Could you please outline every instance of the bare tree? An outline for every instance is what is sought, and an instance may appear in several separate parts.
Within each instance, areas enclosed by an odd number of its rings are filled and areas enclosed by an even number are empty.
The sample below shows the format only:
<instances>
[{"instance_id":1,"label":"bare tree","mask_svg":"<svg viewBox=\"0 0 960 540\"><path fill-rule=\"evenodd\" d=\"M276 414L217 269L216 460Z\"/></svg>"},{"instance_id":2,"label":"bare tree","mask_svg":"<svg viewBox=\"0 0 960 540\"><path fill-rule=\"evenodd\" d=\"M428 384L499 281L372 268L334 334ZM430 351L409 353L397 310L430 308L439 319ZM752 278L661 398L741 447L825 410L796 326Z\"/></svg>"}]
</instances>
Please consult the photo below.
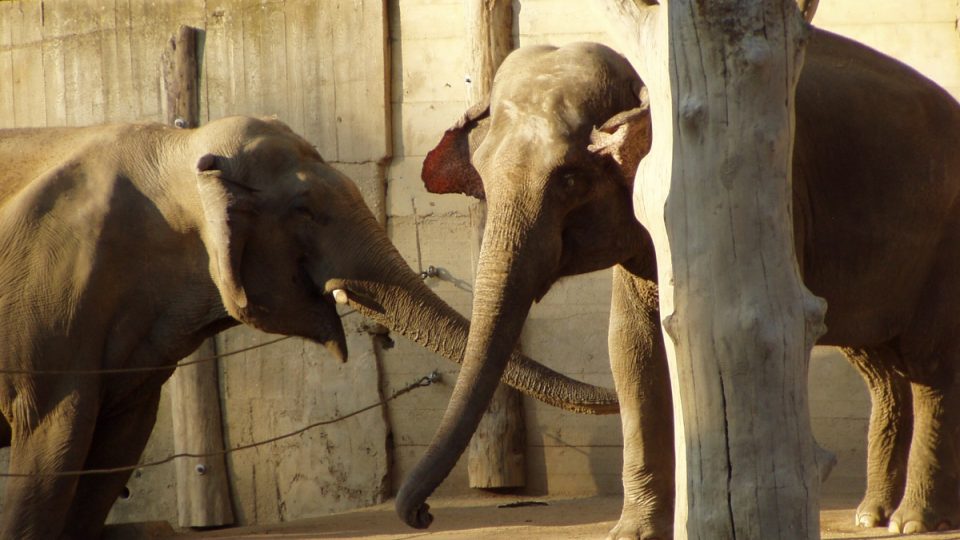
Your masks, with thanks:
<instances>
[{"instance_id":1,"label":"bare tree","mask_svg":"<svg viewBox=\"0 0 960 540\"><path fill-rule=\"evenodd\" d=\"M816 1L797 3L793 0L600 0L622 48L649 88L653 129L652 149L638 168L634 194L635 212L656 243L661 308L673 388L677 459L676 537L681 538L817 538L819 483L814 460L806 387L809 352L823 330L824 302L810 293L801 281L793 245L790 184L794 93L802 62L806 26L803 19L812 17Z\"/></svg>"}]
</instances>

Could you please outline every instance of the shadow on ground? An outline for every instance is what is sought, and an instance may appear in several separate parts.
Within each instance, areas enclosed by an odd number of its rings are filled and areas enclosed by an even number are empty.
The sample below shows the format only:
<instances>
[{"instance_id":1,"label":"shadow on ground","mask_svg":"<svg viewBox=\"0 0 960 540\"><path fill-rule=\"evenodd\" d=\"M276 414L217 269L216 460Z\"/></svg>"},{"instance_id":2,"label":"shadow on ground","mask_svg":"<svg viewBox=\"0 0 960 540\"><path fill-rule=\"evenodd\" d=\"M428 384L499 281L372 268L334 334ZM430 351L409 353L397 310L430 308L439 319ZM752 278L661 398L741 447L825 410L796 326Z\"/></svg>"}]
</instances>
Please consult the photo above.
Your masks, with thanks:
<instances>
[{"instance_id":1,"label":"shadow on ground","mask_svg":"<svg viewBox=\"0 0 960 540\"><path fill-rule=\"evenodd\" d=\"M324 539L406 540L428 537L432 540L461 540L481 538L499 540L535 540L551 538L574 540L603 538L619 517L621 500L619 496L602 496L585 498L523 497L504 495L462 497L432 501L431 510L436 520L428 532L411 529L401 523L394 512L393 501L365 509L284 523L206 531L176 531L163 524L113 526L103 538L107 540L123 540L127 538L192 540L213 539L272 540L305 539ZM853 513L857 500L823 500L821 515L821 537L826 540L837 539L858 539L862 540L898 537L882 529L860 529L853 524ZM909 536L913 538L944 540L960 538L960 530ZM541 504L510 505L516 502Z\"/></svg>"}]
</instances>

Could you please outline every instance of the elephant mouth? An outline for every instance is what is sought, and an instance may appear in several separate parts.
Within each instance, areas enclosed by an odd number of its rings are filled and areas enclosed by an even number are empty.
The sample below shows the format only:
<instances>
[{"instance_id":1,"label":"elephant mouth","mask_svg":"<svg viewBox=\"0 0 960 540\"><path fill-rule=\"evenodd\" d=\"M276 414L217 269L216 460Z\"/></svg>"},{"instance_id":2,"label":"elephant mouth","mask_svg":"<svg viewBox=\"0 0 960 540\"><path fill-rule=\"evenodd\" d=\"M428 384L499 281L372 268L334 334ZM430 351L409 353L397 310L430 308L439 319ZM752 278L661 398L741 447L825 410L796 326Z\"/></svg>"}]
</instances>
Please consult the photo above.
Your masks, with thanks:
<instances>
[{"instance_id":1,"label":"elephant mouth","mask_svg":"<svg viewBox=\"0 0 960 540\"><path fill-rule=\"evenodd\" d=\"M346 362L348 358L348 352L344 327L337 309L337 303L331 294L324 294L323 290L311 277L306 265L301 263L299 267L300 281L304 284L311 299L313 313L302 336L324 346L341 363Z\"/></svg>"},{"instance_id":2,"label":"elephant mouth","mask_svg":"<svg viewBox=\"0 0 960 540\"><path fill-rule=\"evenodd\" d=\"M356 291L343 288L337 288L332 291L331 295L335 303L341 305L350 306L356 309L360 308L380 314L385 314L386 309L378 302L372 298Z\"/></svg>"},{"instance_id":3,"label":"elephant mouth","mask_svg":"<svg viewBox=\"0 0 960 540\"><path fill-rule=\"evenodd\" d=\"M325 298L320 302L321 320L323 323L313 339L325 346L328 350L335 358L342 363L347 361L348 355L345 332L339 313L337 312L336 303L330 298Z\"/></svg>"},{"instance_id":4,"label":"elephant mouth","mask_svg":"<svg viewBox=\"0 0 960 540\"><path fill-rule=\"evenodd\" d=\"M326 292L323 297L329 298L336 304L352 307L361 311L368 311L380 314L386 314L386 308L377 300L373 296L366 293L361 287L354 283L349 283L345 280L338 280L328 280L325 287Z\"/></svg>"}]
</instances>

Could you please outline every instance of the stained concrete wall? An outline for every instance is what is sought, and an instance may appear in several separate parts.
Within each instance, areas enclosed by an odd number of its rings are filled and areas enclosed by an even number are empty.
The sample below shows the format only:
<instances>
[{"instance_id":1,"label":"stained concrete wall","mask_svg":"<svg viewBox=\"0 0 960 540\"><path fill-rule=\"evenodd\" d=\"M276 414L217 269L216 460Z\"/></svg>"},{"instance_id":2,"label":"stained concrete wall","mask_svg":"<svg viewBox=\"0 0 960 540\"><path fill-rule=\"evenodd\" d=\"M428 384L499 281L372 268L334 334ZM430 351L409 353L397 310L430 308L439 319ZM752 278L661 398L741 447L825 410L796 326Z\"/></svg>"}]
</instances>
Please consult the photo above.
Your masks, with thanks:
<instances>
[{"instance_id":1,"label":"stained concrete wall","mask_svg":"<svg viewBox=\"0 0 960 540\"><path fill-rule=\"evenodd\" d=\"M389 0L385 2L329 2L325 0L184 0L148 1L44 0L0 1L0 127L160 119L157 59L166 39L181 22L206 29L202 88L204 120L227 114L278 114L362 185L369 203L385 217L389 233L414 270L439 267L442 275L426 283L462 313L469 313L471 280L467 197L427 195L418 178L423 157L466 106L465 18L462 0ZM303 437L231 457L231 484L240 521L271 523L370 503L396 488L431 438L456 376L456 367L398 336L390 349L357 335L364 353L345 366L336 366L324 350L296 341L222 362L221 386L228 446L245 444L344 413L389 394L437 368L445 382L403 396L373 415L373 424L345 424L340 431L311 431ZM955 93L960 93L960 38L956 26L960 8L955 0L920 0L907 7L895 1L834 0L822 2L816 22L902 59ZM581 494L620 492L621 443L618 418L573 415L525 399L528 449L528 493ZM562 372L595 383L610 384L606 347L609 271L563 280L533 309L522 339L525 351ZM868 399L860 378L830 349L817 349L811 372L811 400L816 436L841 459L825 491L851 493L862 491ZM606 36L604 21L581 3L564 0L515 0L515 44L615 41ZM166 519L176 523L173 470L160 468L141 470L131 482L131 498L116 505L114 520ZM168 410L163 410L144 460L162 458L171 453ZM219 340L222 351L269 339L261 334L235 329ZM459 464L439 494L467 493L465 465ZM379 14L364 14L351 28L336 9L383 6ZM348 463L363 455L371 457L363 472L349 473ZM380 37L363 34L364 28L385 31Z\"/></svg>"}]
</instances>

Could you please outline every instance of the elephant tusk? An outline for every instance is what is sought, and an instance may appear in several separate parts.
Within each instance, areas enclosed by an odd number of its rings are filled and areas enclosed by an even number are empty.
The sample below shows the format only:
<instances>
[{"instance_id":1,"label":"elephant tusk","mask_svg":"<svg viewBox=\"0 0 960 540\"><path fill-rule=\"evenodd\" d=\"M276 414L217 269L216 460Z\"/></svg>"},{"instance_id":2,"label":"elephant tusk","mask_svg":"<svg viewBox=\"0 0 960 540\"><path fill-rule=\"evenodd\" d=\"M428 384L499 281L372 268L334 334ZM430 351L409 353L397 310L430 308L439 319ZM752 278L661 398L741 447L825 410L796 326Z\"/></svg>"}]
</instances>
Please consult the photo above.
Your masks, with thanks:
<instances>
[{"instance_id":1,"label":"elephant tusk","mask_svg":"<svg viewBox=\"0 0 960 540\"><path fill-rule=\"evenodd\" d=\"M337 304L346 305L348 302L348 295L345 289L336 289L332 291L332 295L334 299Z\"/></svg>"}]
</instances>

